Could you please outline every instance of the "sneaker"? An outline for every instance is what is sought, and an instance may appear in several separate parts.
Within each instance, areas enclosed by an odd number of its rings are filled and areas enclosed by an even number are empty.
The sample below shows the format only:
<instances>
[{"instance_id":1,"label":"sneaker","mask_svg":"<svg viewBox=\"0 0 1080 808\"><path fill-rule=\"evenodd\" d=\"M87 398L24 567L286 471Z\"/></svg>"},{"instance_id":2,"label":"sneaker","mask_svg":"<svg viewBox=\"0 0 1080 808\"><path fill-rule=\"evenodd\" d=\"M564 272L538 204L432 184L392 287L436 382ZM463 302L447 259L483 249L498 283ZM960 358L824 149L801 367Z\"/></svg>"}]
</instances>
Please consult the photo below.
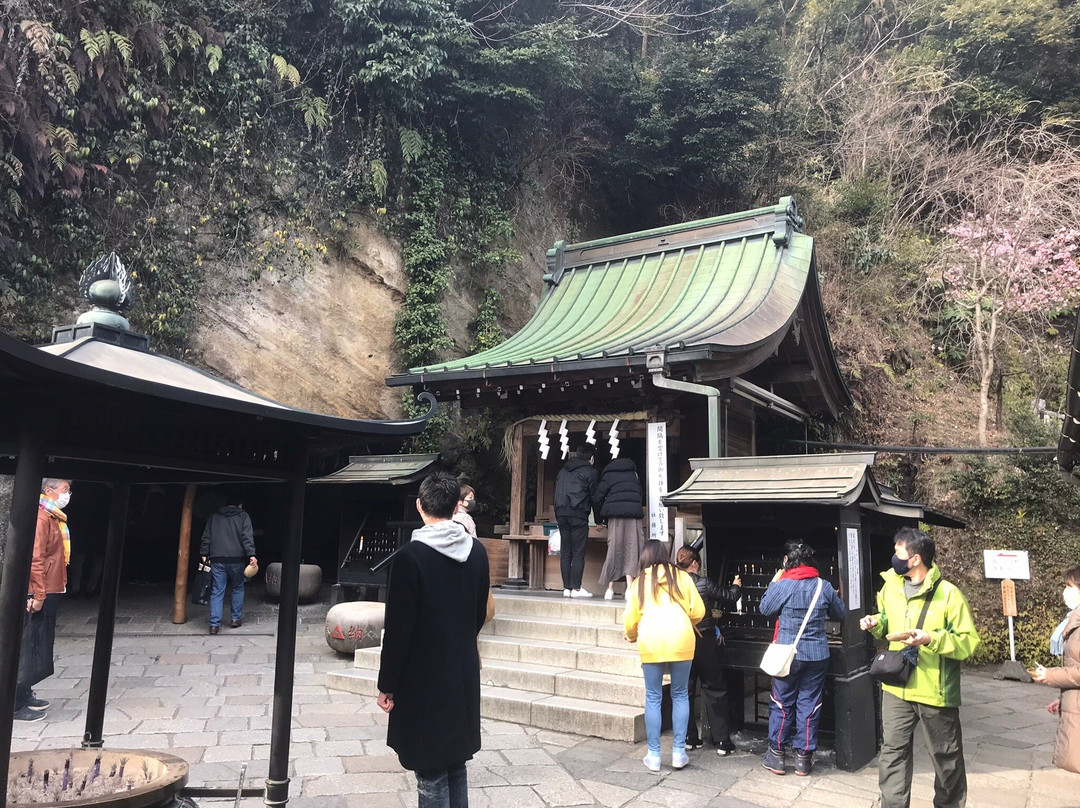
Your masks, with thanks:
<instances>
[{"instance_id":1,"label":"sneaker","mask_svg":"<svg viewBox=\"0 0 1080 808\"><path fill-rule=\"evenodd\" d=\"M677 751L673 750L672 757L672 768L678 770L686 767L689 762L689 757L685 751Z\"/></svg>"},{"instance_id":2,"label":"sneaker","mask_svg":"<svg viewBox=\"0 0 1080 808\"><path fill-rule=\"evenodd\" d=\"M230 621L230 628L238 628L242 626L242 619L238 619Z\"/></svg>"},{"instance_id":3,"label":"sneaker","mask_svg":"<svg viewBox=\"0 0 1080 808\"><path fill-rule=\"evenodd\" d=\"M702 748L705 744L700 740L687 740L685 748L688 751L693 751Z\"/></svg>"},{"instance_id":4,"label":"sneaker","mask_svg":"<svg viewBox=\"0 0 1080 808\"><path fill-rule=\"evenodd\" d=\"M775 750L770 747L767 751L762 760L762 766L776 775L784 775L786 772L786 762L783 750Z\"/></svg>"},{"instance_id":5,"label":"sneaker","mask_svg":"<svg viewBox=\"0 0 1080 808\"><path fill-rule=\"evenodd\" d=\"M563 592L563 597L568 598L572 596L572 591L569 589L564 589Z\"/></svg>"},{"instance_id":6,"label":"sneaker","mask_svg":"<svg viewBox=\"0 0 1080 808\"><path fill-rule=\"evenodd\" d=\"M660 754L649 752L644 756L643 761L645 767L651 771L656 772L660 771L661 765L661 761Z\"/></svg>"},{"instance_id":7,"label":"sneaker","mask_svg":"<svg viewBox=\"0 0 1080 808\"><path fill-rule=\"evenodd\" d=\"M47 715L44 711L38 710L33 710L26 707L23 708L13 713L13 718L18 721L31 722L39 721L45 719Z\"/></svg>"},{"instance_id":8,"label":"sneaker","mask_svg":"<svg viewBox=\"0 0 1080 808\"><path fill-rule=\"evenodd\" d=\"M794 768L795 774L799 776L807 776L811 773L813 765L813 751L804 754L796 752Z\"/></svg>"},{"instance_id":9,"label":"sneaker","mask_svg":"<svg viewBox=\"0 0 1080 808\"><path fill-rule=\"evenodd\" d=\"M605 600L613 600L614 596L614 594L613 590L609 589L610 590L606 590L604 597Z\"/></svg>"},{"instance_id":10,"label":"sneaker","mask_svg":"<svg viewBox=\"0 0 1080 808\"><path fill-rule=\"evenodd\" d=\"M727 738L719 745L716 751L718 755L722 757L730 755L736 752L736 747L730 738Z\"/></svg>"},{"instance_id":11,"label":"sneaker","mask_svg":"<svg viewBox=\"0 0 1080 808\"><path fill-rule=\"evenodd\" d=\"M571 598L592 598L593 594L582 588L580 588L571 592Z\"/></svg>"},{"instance_id":12,"label":"sneaker","mask_svg":"<svg viewBox=\"0 0 1080 808\"><path fill-rule=\"evenodd\" d=\"M32 693L30 698L25 705L29 710L40 711L46 710L50 705L50 701L38 698L34 695Z\"/></svg>"},{"instance_id":13,"label":"sneaker","mask_svg":"<svg viewBox=\"0 0 1080 808\"><path fill-rule=\"evenodd\" d=\"M215 635L219 634L220 629L220 625L210 625L209 628L209 635Z\"/></svg>"}]
</instances>

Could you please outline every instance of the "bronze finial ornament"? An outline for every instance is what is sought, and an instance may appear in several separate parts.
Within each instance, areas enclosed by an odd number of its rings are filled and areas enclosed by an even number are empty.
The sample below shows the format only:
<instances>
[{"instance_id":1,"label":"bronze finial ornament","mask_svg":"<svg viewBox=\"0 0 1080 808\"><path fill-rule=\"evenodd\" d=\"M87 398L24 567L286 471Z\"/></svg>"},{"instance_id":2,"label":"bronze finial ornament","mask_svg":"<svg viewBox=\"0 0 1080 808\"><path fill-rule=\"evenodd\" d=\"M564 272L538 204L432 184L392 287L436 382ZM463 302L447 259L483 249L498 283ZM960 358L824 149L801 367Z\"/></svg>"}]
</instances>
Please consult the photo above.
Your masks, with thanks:
<instances>
[{"instance_id":1,"label":"bronze finial ornament","mask_svg":"<svg viewBox=\"0 0 1080 808\"><path fill-rule=\"evenodd\" d=\"M83 272L79 281L79 293L93 304L93 309L78 317L78 323L96 322L130 331L130 324L121 312L131 308L134 303L134 291L131 275L114 251L92 262Z\"/></svg>"}]
</instances>

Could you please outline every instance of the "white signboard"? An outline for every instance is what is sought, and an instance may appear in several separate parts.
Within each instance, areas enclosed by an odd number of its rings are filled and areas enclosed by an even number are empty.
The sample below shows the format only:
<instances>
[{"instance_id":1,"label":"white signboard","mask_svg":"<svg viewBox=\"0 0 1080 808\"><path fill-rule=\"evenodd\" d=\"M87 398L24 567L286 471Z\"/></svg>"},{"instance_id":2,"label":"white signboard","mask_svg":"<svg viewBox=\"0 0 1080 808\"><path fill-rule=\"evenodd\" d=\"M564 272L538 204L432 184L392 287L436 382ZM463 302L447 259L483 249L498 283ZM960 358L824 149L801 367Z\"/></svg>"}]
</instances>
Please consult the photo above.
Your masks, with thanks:
<instances>
[{"instance_id":1,"label":"white signboard","mask_svg":"<svg viewBox=\"0 0 1080 808\"><path fill-rule=\"evenodd\" d=\"M861 574L861 561L858 529L853 527L846 527L847 556L846 560L847 570L847 608L853 610L861 608L861 593L862 589Z\"/></svg>"},{"instance_id":2,"label":"white signboard","mask_svg":"<svg viewBox=\"0 0 1080 808\"><path fill-rule=\"evenodd\" d=\"M661 496L667 492L667 462L666 439L666 422L647 424L647 466L649 509L649 538L666 542L668 541L668 511L661 501Z\"/></svg>"},{"instance_id":3,"label":"white signboard","mask_svg":"<svg viewBox=\"0 0 1080 808\"><path fill-rule=\"evenodd\" d=\"M984 560L985 576L989 578L1021 580L1029 580L1030 574L1028 552L1016 550L984 550Z\"/></svg>"}]
</instances>

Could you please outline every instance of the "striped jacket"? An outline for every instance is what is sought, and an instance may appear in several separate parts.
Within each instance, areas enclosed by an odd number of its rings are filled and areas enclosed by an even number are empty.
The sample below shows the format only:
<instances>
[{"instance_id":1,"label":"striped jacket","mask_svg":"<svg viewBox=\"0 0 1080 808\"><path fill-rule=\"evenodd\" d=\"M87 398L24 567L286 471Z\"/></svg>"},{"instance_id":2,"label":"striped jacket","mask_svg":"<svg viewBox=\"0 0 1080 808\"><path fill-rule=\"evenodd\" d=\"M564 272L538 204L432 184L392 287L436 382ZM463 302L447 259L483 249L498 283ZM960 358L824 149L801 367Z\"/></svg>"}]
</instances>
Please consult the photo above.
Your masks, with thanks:
<instances>
[{"instance_id":1,"label":"striped jacket","mask_svg":"<svg viewBox=\"0 0 1080 808\"><path fill-rule=\"evenodd\" d=\"M822 580L822 590L796 650L796 660L813 661L828 659L829 651L825 628L825 619L842 620L846 614L846 607L829 582L818 578L782 579L771 583L760 601L759 610L766 618L779 614L779 631L776 642L790 644L794 641L816 591L818 580Z\"/></svg>"}]
</instances>

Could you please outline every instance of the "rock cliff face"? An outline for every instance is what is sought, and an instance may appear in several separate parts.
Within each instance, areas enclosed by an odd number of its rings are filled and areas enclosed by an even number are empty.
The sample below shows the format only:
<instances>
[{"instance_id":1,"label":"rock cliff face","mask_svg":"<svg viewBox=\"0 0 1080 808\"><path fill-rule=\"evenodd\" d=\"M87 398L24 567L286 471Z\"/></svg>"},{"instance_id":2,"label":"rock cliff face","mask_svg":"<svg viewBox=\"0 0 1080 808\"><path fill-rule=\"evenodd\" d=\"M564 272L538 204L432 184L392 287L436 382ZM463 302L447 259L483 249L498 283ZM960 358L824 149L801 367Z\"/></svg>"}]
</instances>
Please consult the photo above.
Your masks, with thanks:
<instances>
[{"instance_id":1,"label":"rock cliff face","mask_svg":"<svg viewBox=\"0 0 1080 808\"><path fill-rule=\"evenodd\" d=\"M300 266L264 273L256 280L242 267L222 267L209 270L198 304L198 316L191 343L191 361L228 380L283 403L321 413L358 418L400 418L402 390L385 386L385 378L398 370L392 329L407 286L399 244L370 222L359 218L351 221L344 251L317 255ZM504 328L509 335L521 327L536 309L541 283L544 248L521 249L523 267L489 281L502 293L504 301ZM443 305L455 357L467 354L469 347L468 324L475 314L485 281L474 279L452 282ZM549 235L536 233L522 240L542 244Z\"/></svg>"}]
</instances>

